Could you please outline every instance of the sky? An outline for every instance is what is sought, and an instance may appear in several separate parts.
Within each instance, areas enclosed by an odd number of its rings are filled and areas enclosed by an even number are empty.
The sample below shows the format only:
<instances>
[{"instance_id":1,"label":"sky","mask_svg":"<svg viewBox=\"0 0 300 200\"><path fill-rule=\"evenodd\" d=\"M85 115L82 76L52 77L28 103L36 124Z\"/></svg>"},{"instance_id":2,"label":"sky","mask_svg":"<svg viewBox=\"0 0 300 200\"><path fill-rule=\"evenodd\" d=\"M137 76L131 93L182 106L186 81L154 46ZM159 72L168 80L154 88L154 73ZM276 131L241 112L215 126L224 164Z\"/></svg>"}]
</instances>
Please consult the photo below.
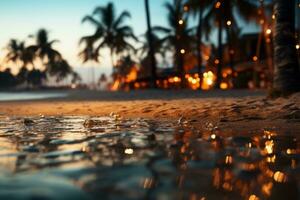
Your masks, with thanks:
<instances>
[{"instance_id":1,"label":"sky","mask_svg":"<svg viewBox=\"0 0 300 200\"><path fill-rule=\"evenodd\" d=\"M49 35L50 39L57 39L61 42L55 44L55 48L60 51L70 64L75 67L81 73L94 73L90 71L86 72L85 68L92 66L96 67L96 73L99 74L103 72L111 73L111 66L108 51L101 52L103 58L101 63L97 64L90 63L83 65L77 56L79 51L78 42L80 37L94 33L94 28L89 24L82 24L81 21L84 16L92 13L95 7L101 5L105 5L110 1L114 3L116 7L117 14L125 10L130 11L132 17L127 23L132 26L136 35L139 36L145 32L146 28L146 22L144 8L144 0L0 0L0 25L1 29L0 40L0 60L3 56L3 50L8 43L10 39L14 38L27 41L28 43L32 42L28 36L36 33L38 29L43 28L49 31ZM150 9L152 21L152 25L166 25L166 13L163 5L167 0L150 0ZM83 76L89 76L89 74Z\"/></svg>"}]
</instances>

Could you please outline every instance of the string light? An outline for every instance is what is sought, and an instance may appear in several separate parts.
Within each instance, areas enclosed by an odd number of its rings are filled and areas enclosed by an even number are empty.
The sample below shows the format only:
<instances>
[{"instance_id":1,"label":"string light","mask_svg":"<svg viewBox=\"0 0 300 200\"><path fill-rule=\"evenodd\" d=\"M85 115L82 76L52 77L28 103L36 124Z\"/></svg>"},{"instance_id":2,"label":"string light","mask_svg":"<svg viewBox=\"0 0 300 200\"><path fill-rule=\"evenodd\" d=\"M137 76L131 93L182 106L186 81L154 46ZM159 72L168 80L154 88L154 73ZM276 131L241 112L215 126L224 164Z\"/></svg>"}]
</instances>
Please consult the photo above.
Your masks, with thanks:
<instances>
[{"instance_id":1,"label":"string light","mask_svg":"<svg viewBox=\"0 0 300 200\"><path fill-rule=\"evenodd\" d=\"M219 1L215 4L215 8L219 9L221 5L221 2Z\"/></svg>"},{"instance_id":2,"label":"string light","mask_svg":"<svg viewBox=\"0 0 300 200\"><path fill-rule=\"evenodd\" d=\"M258 57L257 56L253 56L253 58L252 58L255 63L258 59Z\"/></svg>"},{"instance_id":3,"label":"string light","mask_svg":"<svg viewBox=\"0 0 300 200\"><path fill-rule=\"evenodd\" d=\"M273 14L272 17L273 20L275 20L275 14Z\"/></svg>"},{"instance_id":4,"label":"string light","mask_svg":"<svg viewBox=\"0 0 300 200\"><path fill-rule=\"evenodd\" d=\"M269 28L266 30L266 34L270 35L272 32L273 31Z\"/></svg>"},{"instance_id":5,"label":"string light","mask_svg":"<svg viewBox=\"0 0 300 200\"><path fill-rule=\"evenodd\" d=\"M189 11L189 8L186 4L184 7L184 11L186 12Z\"/></svg>"},{"instance_id":6,"label":"string light","mask_svg":"<svg viewBox=\"0 0 300 200\"><path fill-rule=\"evenodd\" d=\"M178 24L182 25L184 22L181 18L178 22Z\"/></svg>"},{"instance_id":7,"label":"string light","mask_svg":"<svg viewBox=\"0 0 300 200\"><path fill-rule=\"evenodd\" d=\"M181 49L180 52L181 54L185 54L185 49Z\"/></svg>"},{"instance_id":8,"label":"string light","mask_svg":"<svg viewBox=\"0 0 300 200\"><path fill-rule=\"evenodd\" d=\"M232 23L229 19L226 23L229 27Z\"/></svg>"},{"instance_id":9,"label":"string light","mask_svg":"<svg viewBox=\"0 0 300 200\"><path fill-rule=\"evenodd\" d=\"M298 43L296 46L297 51L298 50L300 49L300 45Z\"/></svg>"}]
</instances>

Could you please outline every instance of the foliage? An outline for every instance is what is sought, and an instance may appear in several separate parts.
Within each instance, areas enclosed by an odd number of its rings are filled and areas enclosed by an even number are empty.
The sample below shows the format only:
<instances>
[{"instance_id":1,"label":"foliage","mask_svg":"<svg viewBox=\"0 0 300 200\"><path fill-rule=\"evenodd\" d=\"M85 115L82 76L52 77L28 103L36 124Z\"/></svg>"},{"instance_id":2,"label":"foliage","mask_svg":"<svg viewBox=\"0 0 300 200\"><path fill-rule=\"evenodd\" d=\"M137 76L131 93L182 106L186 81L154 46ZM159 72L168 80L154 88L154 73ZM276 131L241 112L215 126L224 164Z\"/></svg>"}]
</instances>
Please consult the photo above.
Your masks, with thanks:
<instances>
[{"instance_id":1,"label":"foliage","mask_svg":"<svg viewBox=\"0 0 300 200\"><path fill-rule=\"evenodd\" d=\"M96 7L92 15L88 15L83 18L82 22L88 22L95 27L95 31L92 35L81 38L80 43L85 43L85 48L81 51L80 56L84 62L91 60L98 62L98 58L100 54L100 50L103 48L109 48L111 53L112 65L114 66L113 56L118 55L124 52L135 51L135 48L130 44L129 39L137 41L137 39L135 36L131 27L125 24L125 20L131 17L130 13L128 11L124 11L117 17L114 4L110 2L106 6L102 6Z\"/></svg>"}]
</instances>

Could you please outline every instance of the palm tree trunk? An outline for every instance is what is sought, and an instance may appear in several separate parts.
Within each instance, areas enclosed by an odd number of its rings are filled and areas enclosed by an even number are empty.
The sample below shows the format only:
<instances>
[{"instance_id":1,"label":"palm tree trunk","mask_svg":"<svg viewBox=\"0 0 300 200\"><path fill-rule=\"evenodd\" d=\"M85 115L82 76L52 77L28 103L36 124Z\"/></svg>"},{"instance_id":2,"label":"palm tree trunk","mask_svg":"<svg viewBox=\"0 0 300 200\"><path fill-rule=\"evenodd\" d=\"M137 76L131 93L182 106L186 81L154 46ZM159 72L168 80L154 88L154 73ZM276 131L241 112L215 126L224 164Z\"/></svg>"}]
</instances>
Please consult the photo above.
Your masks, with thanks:
<instances>
[{"instance_id":1,"label":"palm tree trunk","mask_svg":"<svg viewBox=\"0 0 300 200\"><path fill-rule=\"evenodd\" d=\"M274 71L274 82L273 86L274 90L282 94L295 92L300 90L300 81L299 65L295 46L296 44L294 35L295 31L295 8L294 10L295 1L291 0L288 1L284 0L276 0L274 6L275 19L274 40L274 65L275 63Z\"/></svg>"},{"instance_id":2,"label":"palm tree trunk","mask_svg":"<svg viewBox=\"0 0 300 200\"><path fill-rule=\"evenodd\" d=\"M153 43L152 32L151 23L150 14L149 5L149 1L147 0L145 0L146 20L147 18L147 29L148 27L147 35L149 47L149 52L151 63L151 83L152 88L156 88L156 78L157 80L156 73L156 66L155 53Z\"/></svg>"},{"instance_id":3,"label":"palm tree trunk","mask_svg":"<svg viewBox=\"0 0 300 200\"><path fill-rule=\"evenodd\" d=\"M198 67L198 71L200 79L200 85L199 89L201 90L203 82L202 69L202 50L201 46L202 40L202 28L203 14L203 10L202 6L200 6L199 13L199 18L197 30L197 57Z\"/></svg>"},{"instance_id":4,"label":"palm tree trunk","mask_svg":"<svg viewBox=\"0 0 300 200\"><path fill-rule=\"evenodd\" d=\"M230 29L230 26L227 26L226 30L227 32L227 41L229 49L228 48L229 59L229 63L231 71L231 79L233 80L235 72L234 67L234 55L232 51L233 51L233 47L231 33L232 29Z\"/></svg>"},{"instance_id":5,"label":"palm tree trunk","mask_svg":"<svg viewBox=\"0 0 300 200\"><path fill-rule=\"evenodd\" d=\"M184 61L184 54L180 53L179 53L179 57L178 62L180 74L181 84L181 88L185 88L186 86L185 76ZM180 50L181 50L180 48L179 52Z\"/></svg>"},{"instance_id":6,"label":"palm tree trunk","mask_svg":"<svg viewBox=\"0 0 300 200\"><path fill-rule=\"evenodd\" d=\"M222 44L223 34L223 26L222 21L223 23L222 17L220 14L218 17L218 35L218 59L219 61L217 65L217 75L215 88L218 89L220 88L220 84L222 79L222 75L221 70L222 72L223 56L223 48Z\"/></svg>"}]
</instances>

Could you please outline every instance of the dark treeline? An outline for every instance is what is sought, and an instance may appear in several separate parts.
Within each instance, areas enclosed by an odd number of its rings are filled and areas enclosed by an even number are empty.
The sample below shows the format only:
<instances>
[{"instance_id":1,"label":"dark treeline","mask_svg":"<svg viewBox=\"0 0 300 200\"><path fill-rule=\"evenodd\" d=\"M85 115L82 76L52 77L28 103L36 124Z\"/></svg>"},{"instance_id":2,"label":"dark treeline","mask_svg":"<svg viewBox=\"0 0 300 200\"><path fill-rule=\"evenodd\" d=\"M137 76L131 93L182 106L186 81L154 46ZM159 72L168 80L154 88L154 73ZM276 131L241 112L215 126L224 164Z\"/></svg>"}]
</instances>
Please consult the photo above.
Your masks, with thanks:
<instances>
[{"instance_id":1,"label":"dark treeline","mask_svg":"<svg viewBox=\"0 0 300 200\"><path fill-rule=\"evenodd\" d=\"M58 82L70 75L72 75L75 82L78 78L78 75L74 72L69 64L63 57L60 52L54 49L53 46L54 43L58 42L58 40L49 40L48 33L45 29L40 29L36 34L29 36L35 41L33 45L26 45L26 41L19 41L15 39L11 39L6 48L7 52L5 59L6 63L11 63L15 65L21 67L17 75L13 76L9 68L2 72L0 72L0 88L8 88L22 85L26 88L32 88L41 87L44 81L46 81L48 77L54 77L57 82Z\"/></svg>"}]
</instances>

